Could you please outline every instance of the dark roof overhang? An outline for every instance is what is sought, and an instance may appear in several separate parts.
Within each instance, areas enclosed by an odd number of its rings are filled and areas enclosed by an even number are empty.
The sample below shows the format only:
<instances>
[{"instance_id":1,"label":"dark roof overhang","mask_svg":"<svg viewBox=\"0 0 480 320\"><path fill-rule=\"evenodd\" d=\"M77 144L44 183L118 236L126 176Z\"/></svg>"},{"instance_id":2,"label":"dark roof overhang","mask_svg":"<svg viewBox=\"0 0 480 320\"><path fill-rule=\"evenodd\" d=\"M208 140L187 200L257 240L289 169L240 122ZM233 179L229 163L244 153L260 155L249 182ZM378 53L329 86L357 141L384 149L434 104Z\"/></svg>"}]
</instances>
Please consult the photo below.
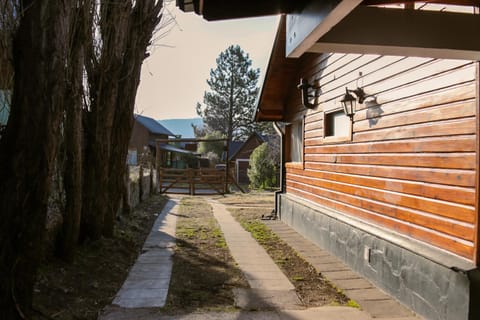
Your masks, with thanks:
<instances>
[{"instance_id":1,"label":"dark roof overhang","mask_svg":"<svg viewBox=\"0 0 480 320\"><path fill-rule=\"evenodd\" d=\"M242 18L246 18L271 15L276 15L293 12L297 8L305 3L307 0L264 0L260 1L256 0L232 0L228 1L222 0L177 0L177 5L183 12L194 12L197 14L202 15L204 19L211 21Z\"/></svg>"},{"instance_id":2,"label":"dark roof overhang","mask_svg":"<svg viewBox=\"0 0 480 320\"><path fill-rule=\"evenodd\" d=\"M289 0L233 0L229 1L219 0L177 0L177 5L184 11L194 11L208 20L219 20L287 13L286 30L286 56L291 57L299 57L307 52L334 52L397 55L408 56L426 56L436 58L447 58L473 60L480 60L480 39L477 34L480 29L479 0L427 0L423 1L401 0L306 0L299 1ZM427 10L415 10L427 4L439 4L471 7L471 11L453 12L446 10L431 11ZM403 4L402 9L387 6Z\"/></svg>"},{"instance_id":3,"label":"dark roof overhang","mask_svg":"<svg viewBox=\"0 0 480 320\"><path fill-rule=\"evenodd\" d=\"M297 72L298 59L287 58L285 52L286 16L282 15L279 24L276 36L271 53L268 65L262 85L257 100L257 106L254 117L254 120L258 122L263 121L283 121L285 113L284 110L286 98L289 93L290 86Z\"/></svg>"}]
</instances>

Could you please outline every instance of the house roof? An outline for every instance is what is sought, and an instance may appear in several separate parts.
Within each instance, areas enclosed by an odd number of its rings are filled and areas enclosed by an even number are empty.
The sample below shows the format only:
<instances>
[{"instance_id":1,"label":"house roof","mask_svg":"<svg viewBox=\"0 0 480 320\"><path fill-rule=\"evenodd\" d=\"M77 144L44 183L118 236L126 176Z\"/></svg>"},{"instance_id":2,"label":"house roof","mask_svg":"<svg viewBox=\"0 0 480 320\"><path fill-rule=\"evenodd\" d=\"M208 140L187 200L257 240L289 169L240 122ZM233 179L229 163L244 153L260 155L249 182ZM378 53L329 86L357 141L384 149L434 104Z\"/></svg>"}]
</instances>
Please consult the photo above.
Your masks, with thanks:
<instances>
[{"instance_id":1,"label":"house roof","mask_svg":"<svg viewBox=\"0 0 480 320\"><path fill-rule=\"evenodd\" d=\"M135 120L137 121L145 127L150 133L154 134L172 136L176 136L172 132L167 129L158 122L152 118L151 118L136 114L135 116Z\"/></svg>"},{"instance_id":2,"label":"house roof","mask_svg":"<svg viewBox=\"0 0 480 320\"><path fill-rule=\"evenodd\" d=\"M246 141L232 141L229 145L229 154L230 152L229 160L231 160L234 156L239 151Z\"/></svg>"},{"instance_id":3,"label":"house roof","mask_svg":"<svg viewBox=\"0 0 480 320\"><path fill-rule=\"evenodd\" d=\"M257 99L257 106L254 118L256 122L263 121L283 121L285 116L284 109L285 102L289 92L289 87L295 79L299 63L298 59L287 58L285 53L286 39L286 16L282 16L280 20L265 76L260 92ZM300 101L300 97L296 100Z\"/></svg>"},{"instance_id":4,"label":"house roof","mask_svg":"<svg viewBox=\"0 0 480 320\"><path fill-rule=\"evenodd\" d=\"M255 132L256 133L252 133L248 139L242 142L231 142L234 143L239 143L235 146L231 145L229 160L231 160L237 156L237 155L243 148L251 139L257 139L262 143L267 141L267 137L262 135Z\"/></svg>"},{"instance_id":5,"label":"house roof","mask_svg":"<svg viewBox=\"0 0 480 320\"><path fill-rule=\"evenodd\" d=\"M177 5L184 11L194 11L208 20L216 20L284 13L287 14L286 53L288 57L301 57L305 52L326 53L330 52L413 56L480 61L480 42L471 39L478 39L478 31L480 23L480 15L474 13L480 6L479 0L435 0L422 2L414 0L343 0L328 1L306 0L299 1L287 0L267 0L263 1L247 0L177 0ZM446 5L453 5L446 9Z\"/></svg>"},{"instance_id":6,"label":"house roof","mask_svg":"<svg viewBox=\"0 0 480 320\"><path fill-rule=\"evenodd\" d=\"M212 21L230 19L234 19L270 15L277 15L282 13L291 12L297 7L299 0L264 0L260 1L256 0L232 0L228 1L220 0L177 0L176 3L182 11L189 12L195 11L196 14L202 15L205 20Z\"/></svg>"},{"instance_id":7,"label":"house roof","mask_svg":"<svg viewBox=\"0 0 480 320\"><path fill-rule=\"evenodd\" d=\"M172 145L166 144L160 144L159 147L162 150L178 153L187 154L195 154L194 152L180 148L177 147Z\"/></svg>"}]
</instances>

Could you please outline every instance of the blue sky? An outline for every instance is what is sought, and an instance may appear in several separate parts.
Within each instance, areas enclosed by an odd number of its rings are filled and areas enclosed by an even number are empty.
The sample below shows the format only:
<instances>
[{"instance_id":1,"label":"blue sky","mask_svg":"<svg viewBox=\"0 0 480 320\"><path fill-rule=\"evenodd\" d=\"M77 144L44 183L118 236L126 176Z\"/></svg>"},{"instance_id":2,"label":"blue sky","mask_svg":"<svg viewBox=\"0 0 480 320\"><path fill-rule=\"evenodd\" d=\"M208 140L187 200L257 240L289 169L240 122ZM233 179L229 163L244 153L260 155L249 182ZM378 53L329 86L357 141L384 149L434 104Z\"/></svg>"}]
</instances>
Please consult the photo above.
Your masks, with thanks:
<instances>
[{"instance_id":1,"label":"blue sky","mask_svg":"<svg viewBox=\"0 0 480 320\"><path fill-rule=\"evenodd\" d=\"M266 17L251 19L244 19L216 22L207 22L197 15L190 13L186 14L174 7L170 7L169 11L176 17L176 24L166 36L156 41L155 46L151 48L151 55L144 63L142 70L141 81L137 95L135 112L157 119L193 118L197 116L195 110L196 102L202 102L204 90L209 90L206 81L209 76L210 69L216 68L215 58L231 44L239 44L250 56L254 68L260 68L262 80L271 49L278 22L278 17Z\"/></svg>"}]
</instances>

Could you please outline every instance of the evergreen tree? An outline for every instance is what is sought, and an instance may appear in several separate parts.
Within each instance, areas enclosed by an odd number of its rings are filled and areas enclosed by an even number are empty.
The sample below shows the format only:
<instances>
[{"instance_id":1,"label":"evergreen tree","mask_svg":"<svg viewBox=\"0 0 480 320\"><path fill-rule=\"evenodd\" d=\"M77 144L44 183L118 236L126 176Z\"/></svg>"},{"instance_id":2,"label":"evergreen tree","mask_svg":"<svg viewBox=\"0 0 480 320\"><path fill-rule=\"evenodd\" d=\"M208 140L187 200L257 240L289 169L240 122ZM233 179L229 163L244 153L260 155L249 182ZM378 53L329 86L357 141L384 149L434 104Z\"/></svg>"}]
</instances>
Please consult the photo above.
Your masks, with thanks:
<instances>
[{"instance_id":1,"label":"evergreen tree","mask_svg":"<svg viewBox=\"0 0 480 320\"><path fill-rule=\"evenodd\" d=\"M258 125L253 122L253 116L254 106L258 91L257 83L259 76L259 69L251 69L252 62L247 54L237 45L232 45L219 55L216 61L217 65L216 69L210 70L210 77L207 81L211 91L204 93L204 106L197 104L197 114L202 117L205 124L210 131L217 131L228 137L229 140L238 140L245 138L258 129Z\"/></svg>"}]
</instances>

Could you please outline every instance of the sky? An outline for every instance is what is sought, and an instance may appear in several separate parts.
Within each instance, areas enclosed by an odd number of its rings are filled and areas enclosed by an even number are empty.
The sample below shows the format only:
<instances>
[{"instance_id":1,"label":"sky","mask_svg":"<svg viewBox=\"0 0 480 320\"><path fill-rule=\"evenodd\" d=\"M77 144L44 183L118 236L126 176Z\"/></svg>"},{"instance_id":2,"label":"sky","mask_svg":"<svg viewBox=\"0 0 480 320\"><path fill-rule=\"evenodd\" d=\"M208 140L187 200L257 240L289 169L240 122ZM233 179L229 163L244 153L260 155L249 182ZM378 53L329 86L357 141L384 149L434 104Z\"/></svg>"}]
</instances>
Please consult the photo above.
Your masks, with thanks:
<instances>
[{"instance_id":1,"label":"sky","mask_svg":"<svg viewBox=\"0 0 480 320\"><path fill-rule=\"evenodd\" d=\"M145 60L142 68L141 81L137 94L135 112L156 119L168 119L191 118L197 117L195 109L197 102L203 103L203 92L210 90L206 82L209 77L210 70L216 68L216 59L220 53L232 45L238 44L249 56L252 61L252 68L260 68L261 72L258 86L260 86L271 51L279 17L266 17L250 19L241 19L217 22L208 22L201 17L193 13L184 13L174 6L169 6L169 12L175 17L176 23L170 25L170 30L166 36L155 40L154 45L150 50L150 57Z\"/></svg>"}]
</instances>

